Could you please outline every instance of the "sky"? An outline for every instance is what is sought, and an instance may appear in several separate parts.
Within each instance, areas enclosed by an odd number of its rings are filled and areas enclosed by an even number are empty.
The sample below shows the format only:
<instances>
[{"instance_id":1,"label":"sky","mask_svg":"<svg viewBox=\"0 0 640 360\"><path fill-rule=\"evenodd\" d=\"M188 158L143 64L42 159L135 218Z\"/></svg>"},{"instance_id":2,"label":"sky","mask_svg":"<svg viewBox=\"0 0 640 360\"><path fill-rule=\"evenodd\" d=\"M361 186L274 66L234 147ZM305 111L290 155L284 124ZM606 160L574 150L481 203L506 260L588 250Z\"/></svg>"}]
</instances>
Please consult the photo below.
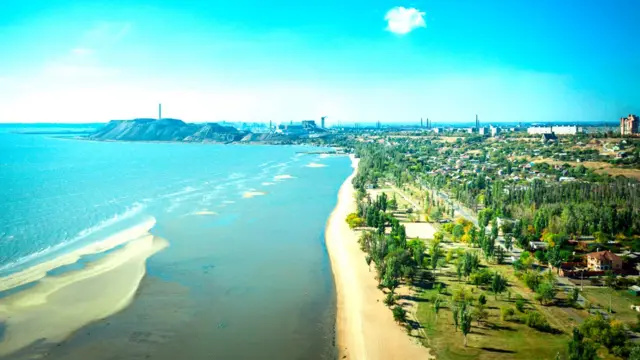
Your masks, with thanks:
<instances>
[{"instance_id":1,"label":"sky","mask_svg":"<svg viewBox=\"0 0 640 360\"><path fill-rule=\"evenodd\" d=\"M640 113L640 1L630 0L587 1L583 0L439 0L402 2L382 0L274 0L193 1L187 0L108 1L0 0L0 122L94 122L141 117L157 117L157 103L163 103L163 116L191 121L282 121L327 118L327 122L409 122L429 118L434 122L473 122L476 113L485 124L506 121L615 121L628 113Z\"/></svg>"}]
</instances>

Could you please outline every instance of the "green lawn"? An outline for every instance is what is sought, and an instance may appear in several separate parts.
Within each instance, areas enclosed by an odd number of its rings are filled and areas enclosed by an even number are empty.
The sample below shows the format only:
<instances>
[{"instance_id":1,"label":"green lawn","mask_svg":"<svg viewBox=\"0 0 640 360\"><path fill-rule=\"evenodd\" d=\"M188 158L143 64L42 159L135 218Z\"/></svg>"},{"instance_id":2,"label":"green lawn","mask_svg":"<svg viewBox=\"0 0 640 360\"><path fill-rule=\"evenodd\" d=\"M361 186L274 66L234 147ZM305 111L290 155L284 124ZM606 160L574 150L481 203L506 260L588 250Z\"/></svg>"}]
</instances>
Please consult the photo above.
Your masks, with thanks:
<instances>
[{"instance_id":1,"label":"green lawn","mask_svg":"<svg viewBox=\"0 0 640 360\"><path fill-rule=\"evenodd\" d=\"M610 298L613 311L613 317L624 322L634 323L638 320L638 316L640 313L630 308L631 305L640 305L640 297L635 296L624 290L613 290L609 288L601 287L603 288L585 288L582 295L590 302L595 305L596 304L605 311L608 310Z\"/></svg>"},{"instance_id":2,"label":"green lawn","mask_svg":"<svg viewBox=\"0 0 640 360\"><path fill-rule=\"evenodd\" d=\"M473 294L476 298L483 292L487 299L487 308L489 316L486 322L480 325L473 321L471 332L468 337L468 346L464 348L462 332L456 330L453 322L452 313L448 307L441 308L436 322L431 297L437 292L433 290L424 290L419 296L424 300L418 305L417 316L418 320L423 327L426 338L422 340L426 346L432 349L438 359L554 359L559 351L562 357L566 354L568 337L567 332L556 334L541 332L518 322L500 320L500 308L505 306L514 308L515 293L519 293L513 286L508 289L514 294L510 302L505 294L495 299L493 294L468 284L458 283L451 273L445 271L438 274L437 281L446 284L449 289L442 295L448 303L453 289L463 286L473 290ZM532 303L527 303L527 310L536 309L546 315L552 326L557 322L550 320L546 310ZM516 311L516 315L522 315Z\"/></svg>"}]
</instances>

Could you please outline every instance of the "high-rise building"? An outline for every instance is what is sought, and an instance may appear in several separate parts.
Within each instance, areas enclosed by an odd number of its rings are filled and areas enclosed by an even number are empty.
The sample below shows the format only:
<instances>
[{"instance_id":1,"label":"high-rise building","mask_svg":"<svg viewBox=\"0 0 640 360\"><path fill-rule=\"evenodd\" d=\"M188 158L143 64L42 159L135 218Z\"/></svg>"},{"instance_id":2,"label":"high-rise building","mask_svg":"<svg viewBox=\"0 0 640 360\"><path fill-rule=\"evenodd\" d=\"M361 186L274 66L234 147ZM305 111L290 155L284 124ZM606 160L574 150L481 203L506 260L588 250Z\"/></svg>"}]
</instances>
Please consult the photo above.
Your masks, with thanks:
<instances>
[{"instance_id":1,"label":"high-rise building","mask_svg":"<svg viewBox=\"0 0 640 360\"><path fill-rule=\"evenodd\" d=\"M640 120L637 115L630 114L625 118L624 116L620 120L620 132L622 136L638 134L639 130L639 124Z\"/></svg>"},{"instance_id":2,"label":"high-rise building","mask_svg":"<svg viewBox=\"0 0 640 360\"><path fill-rule=\"evenodd\" d=\"M325 120L326 116L322 116L324 117L321 117L321 128L323 128L324 130L325 126Z\"/></svg>"}]
</instances>

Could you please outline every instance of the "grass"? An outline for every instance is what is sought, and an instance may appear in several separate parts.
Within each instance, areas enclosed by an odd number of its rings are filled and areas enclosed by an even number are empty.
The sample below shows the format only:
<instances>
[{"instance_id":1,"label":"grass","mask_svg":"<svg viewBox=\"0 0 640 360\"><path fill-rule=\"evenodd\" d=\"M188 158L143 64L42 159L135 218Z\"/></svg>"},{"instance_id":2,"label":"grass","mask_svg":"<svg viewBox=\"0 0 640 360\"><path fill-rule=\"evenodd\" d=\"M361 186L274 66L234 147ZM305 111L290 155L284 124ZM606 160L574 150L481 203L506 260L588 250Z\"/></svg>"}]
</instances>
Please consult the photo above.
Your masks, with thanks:
<instances>
[{"instance_id":1,"label":"grass","mask_svg":"<svg viewBox=\"0 0 640 360\"><path fill-rule=\"evenodd\" d=\"M456 330L453 322L451 309L447 305L439 310L437 323L432 303L428 300L437 292L433 289L425 290L419 295L423 299L419 304L417 312L417 319L423 327L426 337L423 341L427 347L432 349L438 359L527 359L535 358L540 359L553 359L558 352L565 356L568 337L566 333L556 334L546 333L530 328L524 324L511 321L504 321L500 319L500 308L505 306L515 308L515 296L509 301L506 294L499 296L496 301L493 294L460 281L460 284L451 272L438 274L437 281L447 285L447 291L442 297L449 301L453 289L462 286L474 291L474 298L484 293L487 299L487 311L489 316L485 323L480 325L473 320L471 332L468 336L468 346L464 348L462 332ZM529 302L526 310L531 310L538 307ZM516 311L516 316L522 315ZM512 294L514 289L510 288Z\"/></svg>"},{"instance_id":2,"label":"grass","mask_svg":"<svg viewBox=\"0 0 640 360\"><path fill-rule=\"evenodd\" d=\"M437 323L431 298L437 293L435 289L424 289L419 295L420 299L416 315L427 337L423 339L424 345L432 349L437 359L554 359L559 352L563 358L566 354L570 331L582 318L587 316L586 311L554 306L542 306L533 302L533 293L516 279L512 267L507 265L493 265L489 267L500 272L509 280L508 291L512 293L510 301L506 293L495 298L491 292L457 280L452 268L438 270L437 281L445 285L446 290L442 297L449 303L454 288L465 287L472 291L475 299L483 292L487 300L486 308L489 315L488 319L481 325L473 320L471 332L468 336L468 346L464 348L462 332L456 330L453 322L451 310L447 304L439 310ZM527 300L525 312L535 310L543 314L557 333L547 333L533 329L522 323L515 321L503 321L500 317L500 307L515 307L515 300L517 293ZM562 303L566 295L559 293L559 303ZM516 310L516 317L523 315Z\"/></svg>"},{"instance_id":3,"label":"grass","mask_svg":"<svg viewBox=\"0 0 640 360\"><path fill-rule=\"evenodd\" d=\"M613 290L609 288L595 288L591 287L584 289L583 296L594 305L597 305L601 308L606 311L609 306L610 294L612 294L611 299L611 303L613 311L613 317L624 322L634 323L638 320L638 316L640 313L630 308L631 305L640 305L640 297L637 297L629 293L625 290Z\"/></svg>"}]
</instances>

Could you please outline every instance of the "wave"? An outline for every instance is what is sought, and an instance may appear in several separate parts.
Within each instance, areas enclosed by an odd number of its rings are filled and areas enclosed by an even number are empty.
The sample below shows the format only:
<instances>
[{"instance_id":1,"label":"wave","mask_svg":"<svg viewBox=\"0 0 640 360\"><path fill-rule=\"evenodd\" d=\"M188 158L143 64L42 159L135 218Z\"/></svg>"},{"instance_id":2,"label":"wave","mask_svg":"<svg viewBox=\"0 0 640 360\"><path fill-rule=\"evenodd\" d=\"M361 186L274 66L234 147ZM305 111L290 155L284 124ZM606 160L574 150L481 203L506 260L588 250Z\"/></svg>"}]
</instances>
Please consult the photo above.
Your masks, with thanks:
<instances>
[{"instance_id":1,"label":"wave","mask_svg":"<svg viewBox=\"0 0 640 360\"><path fill-rule=\"evenodd\" d=\"M256 191L248 191L243 194L244 199L245 198L251 198L257 196L261 196L266 195L266 192Z\"/></svg>"},{"instance_id":2,"label":"wave","mask_svg":"<svg viewBox=\"0 0 640 360\"><path fill-rule=\"evenodd\" d=\"M312 162L304 166L311 168L320 168L325 167L328 165L317 163Z\"/></svg>"},{"instance_id":3,"label":"wave","mask_svg":"<svg viewBox=\"0 0 640 360\"><path fill-rule=\"evenodd\" d=\"M179 191L167 194L160 197L161 199L175 197L181 195L187 194L193 192L197 190L196 188L190 186L186 186L186 187Z\"/></svg>"},{"instance_id":4,"label":"wave","mask_svg":"<svg viewBox=\"0 0 640 360\"><path fill-rule=\"evenodd\" d=\"M292 179L296 178L292 176L287 174L282 174L284 175L278 175L274 176L274 180L277 181L288 179Z\"/></svg>"},{"instance_id":5,"label":"wave","mask_svg":"<svg viewBox=\"0 0 640 360\"><path fill-rule=\"evenodd\" d=\"M213 211L207 210L200 210L202 211L198 211L191 214L196 215L202 215L200 216L209 215L217 215L219 214Z\"/></svg>"},{"instance_id":6,"label":"wave","mask_svg":"<svg viewBox=\"0 0 640 360\"><path fill-rule=\"evenodd\" d=\"M127 208L124 212L116 214L110 218L104 220L93 226L87 228L79 232L77 235L70 239L66 239L57 244L48 246L42 249L8 263L0 266L0 272L2 272L35 260L42 257L72 245L99 231L103 230L108 227L116 224L120 221L127 219L139 214L144 210L145 206L144 204L136 202L132 206Z\"/></svg>"}]
</instances>

